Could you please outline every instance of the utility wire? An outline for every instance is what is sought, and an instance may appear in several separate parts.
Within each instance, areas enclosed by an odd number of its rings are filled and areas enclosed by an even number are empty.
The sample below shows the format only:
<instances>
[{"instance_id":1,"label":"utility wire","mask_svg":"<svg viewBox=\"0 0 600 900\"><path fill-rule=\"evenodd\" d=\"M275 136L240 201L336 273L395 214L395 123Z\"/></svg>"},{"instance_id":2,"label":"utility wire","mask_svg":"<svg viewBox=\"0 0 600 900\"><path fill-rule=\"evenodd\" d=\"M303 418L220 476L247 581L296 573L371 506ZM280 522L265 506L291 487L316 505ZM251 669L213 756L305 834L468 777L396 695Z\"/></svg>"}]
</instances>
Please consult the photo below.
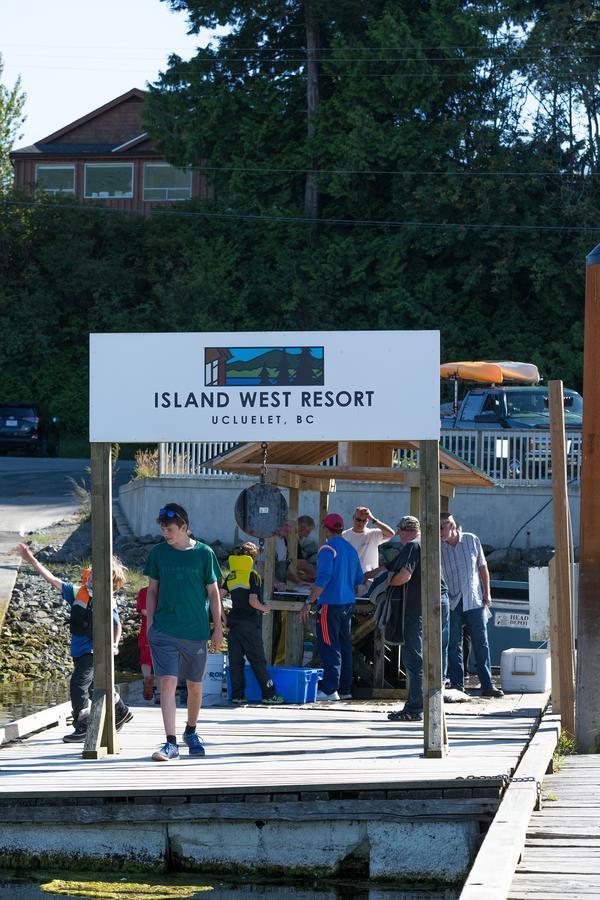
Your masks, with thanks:
<instances>
[{"instance_id":1,"label":"utility wire","mask_svg":"<svg viewBox=\"0 0 600 900\"><path fill-rule=\"evenodd\" d=\"M489 223L447 223L416 221L327 218L316 219L302 216L280 215L268 215L256 213L221 213L186 210L160 209L152 207L152 216L213 219L239 221L263 221L290 224L333 226L396 228L456 231L466 230L471 231L484 230L518 232L535 232L584 233L589 234L600 232L600 226L534 225L509 225ZM138 209L124 209L92 205L72 204L50 204L33 200L1 200L4 205L28 208L35 207L50 209L61 212L81 211L105 214L129 214L140 215Z\"/></svg>"},{"instance_id":2,"label":"utility wire","mask_svg":"<svg viewBox=\"0 0 600 900\"><path fill-rule=\"evenodd\" d=\"M366 169L362 170L314 168L278 168L198 165L185 167L185 171L202 171L259 174L307 174L320 175L324 174L335 175L375 175L407 177L505 177L584 178L600 175L600 172L580 173L553 171L526 171L504 170L500 171L420 170L388 170Z\"/></svg>"},{"instance_id":3,"label":"utility wire","mask_svg":"<svg viewBox=\"0 0 600 900\"><path fill-rule=\"evenodd\" d=\"M433 63L441 62L448 63L475 62L479 60L489 60L500 63L515 62L556 62L560 60L576 61L573 57L577 56L577 60L600 60L600 54L596 53L577 54L577 50L572 48L569 53L549 56L514 54L500 56L496 58L494 53L484 52L471 56L446 56L433 57L422 54L418 56L369 56L345 57L335 56L320 60L328 65L351 63L398 62ZM275 50L273 59L269 60L260 48L242 56L197 56L183 62L192 62L196 64L219 65L223 63L237 63L246 65L251 61L275 64L306 63L306 55L290 57L281 54ZM134 56L130 54L106 56L75 55L60 53L60 59L89 61L90 60L101 61L105 63L122 60L133 62L155 61L157 56ZM31 57L39 61L40 56L55 59L55 54L23 53L19 57ZM172 55L174 51L165 51L165 55Z\"/></svg>"}]
</instances>

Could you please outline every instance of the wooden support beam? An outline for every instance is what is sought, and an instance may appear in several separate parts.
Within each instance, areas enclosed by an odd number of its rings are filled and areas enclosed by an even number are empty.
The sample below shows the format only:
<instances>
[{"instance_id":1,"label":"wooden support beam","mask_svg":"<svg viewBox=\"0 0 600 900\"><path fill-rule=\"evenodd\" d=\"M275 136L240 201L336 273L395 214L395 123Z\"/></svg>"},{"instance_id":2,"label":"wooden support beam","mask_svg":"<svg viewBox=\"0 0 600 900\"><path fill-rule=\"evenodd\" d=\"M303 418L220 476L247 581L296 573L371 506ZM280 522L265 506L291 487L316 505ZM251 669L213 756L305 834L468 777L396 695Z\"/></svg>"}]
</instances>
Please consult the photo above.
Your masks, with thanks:
<instances>
[{"instance_id":1,"label":"wooden support beam","mask_svg":"<svg viewBox=\"0 0 600 900\"><path fill-rule=\"evenodd\" d=\"M112 706L114 711L114 704L107 704L107 696L105 690L101 689L94 689L92 706L88 721L84 749L82 753L82 758L93 759L100 759L105 758L108 754L106 743L104 736L106 720L106 714L108 706Z\"/></svg>"},{"instance_id":2,"label":"wooden support beam","mask_svg":"<svg viewBox=\"0 0 600 900\"><path fill-rule=\"evenodd\" d=\"M410 486L410 515L414 516L418 518L420 514L420 488L417 486Z\"/></svg>"},{"instance_id":3,"label":"wooden support beam","mask_svg":"<svg viewBox=\"0 0 600 900\"><path fill-rule=\"evenodd\" d=\"M84 758L98 758L106 754L115 754L120 751L115 728L113 629L112 562L112 464L110 443L91 443L92 538L93 594L94 694L90 716L90 723L101 723L100 733L88 728L83 754ZM105 706L104 714L99 713L101 706Z\"/></svg>"},{"instance_id":4,"label":"wooden support beam","mask_svg":"<svg viewBox=\"0 0 600 900\"><path fill-rule=\"evenodd\" d=\"M385 643L383 634L379 628L375 628L373 644L374 655L373 674L373 688L383 688L385 684Z\"/></svg>"},{"instance_id":5,"label":"wooden support beam","mask_svg":"<svg viewBox=\"0 0 600 900\"><path fill-rule=\"evenodd\" d=\"M285 665L290 666L301 666L303 655L304 627L297 613L289 612L284 616L285 638ZM298 552L298 535L297 522L299 511L299 492L297 488L289 487L289 510L288 517L291 527L288 539L288 556L291 568L296 572Z\"/></svg>"},{"instance_id":6,"label":"wooden support beam","mask_svg":"<svg viewBox=\"0 0 600 900\"><path fill-rule=\"evenodd\" d=\"M275 562L275 537L270 537L265 540L263 586L263 602L267 604L270 603L273 593ZM266 660L268 665L272 664L273 654L273 613L268 613L262 616L262 637Z\"/></svg>"},{"instance_id":7,"label":"wooden support beam","mask_svg":"<svg viewBox=\"0 0 600 900\"><path fill-rule=\"evenodd\" d=\"M422 441L420 447L423 482L421 486L421 578L423 637L424 751L426 757L441 758L447 754L447 741L444 718L442 672L441 615L440 589L441 581L440 546L439 445L437 441Z\"/></svg>"},{"instance_id":8,"label":"wooden support beam","mask_svg":"<svg viewBox=\"0 0 600 900\"><path fill-rule=\"evenodd\" d=\"M600 538L600 389L596 368L600 343L600 244L587 256L585 307L583 381L584 408L582 433L583 451L581 482L578 613L577 724L576 738L580 753L597 752L600 740L600 652Z\"/></svg>"},{"instance_id":9,"label":"wooden support beam","mask_svg":"<svg viewBox=\"0 0 600 900\"><path fill-rule=\"evenodd\" d=\"M558 617L558 652L560 691L561 725L571 736L575 736L575 707L571 583L569 541L569 519L564 418L563 381L551 380L548 385L551 438L553 509L557 609Z\"/></svg>"},{"instance_id":10,"label":"wooden support beam","mask_svg":"<svg viewBox=\"0 0 600 900\"><path fill-rule=\"evenodd\" d=\"M273 466L268 469L266 478L267 482L276 485L277 487L284 488L308 491L327 491L331 493L336 492L335 479L327 477L320 477L303 475ZM319 467L322 472L327 471L324 467Z\"/></svg>"},{"instance_id":11,"label":"wooden support beam","mask_svg":"<svg viewBox=\"0 0 600 900\"><path fill-rule=\"evenodd\" d=\"M378 467L341 465L324 467L319 465L286 463L277 465L279 471L306 477L322 477L322 473L326 470L332 479L343 480L355 480L367 482L386 482L402 484L409 486L420 486L420 469L406 469L399 467ZM494 486L493 480L484 474L474 471L455 468L443 470L441 474L443 489L450 496L454 496L450 492L456 486L490 487ZM223 470L244 474L261 475L261 463L236 463L222 465ZM275 469L275 464L269 467Z\"/></svg>"},{"instance_id":12,"label":"wooden support beam","mask_svg":"<svg viewBox=\"0 0 600 900\"><path fill-rule=\"evenodd\" d=\"M288 558L295 571L298 557L298 532L297 521L299 513L299 492L297 488L289 488L288 516L288 520L290 527L288 538Z\"/></svg>"},{"instance_id":13,"label":"wooden support beam","mask_svg":"<svg viewBox=\"0 0 600 900\"><path fill-rule=\"evenodd\" d=\"M319 517L318 526L319 544L322 545L325 541L325 535L324 531L323 520L327 514L329 502L329 495L327 491L321 491L319 494Z\"/></svg>"},{"instance_id":14,"label":"wooden support beam","mask_svg":"<svg viewBox=\"0 0 600 900\"><path fill-rule=\"evenodd\" d=\"M554 555L549 561L549 643L551 662L551 684L552 712L559 715L561 710L559 653L560 642L559 633L558 602L556 576L556 563Z\"/></svg>"},{"instance_id":15,"label":"wooden support beam","mask_svg":"<svg viewBox=\"0 0 600 900\"><path fill-rule=\"evenodd\" d=\"M297 612L288 611L286 615L285 624L285 664L288 666L299 667L302 665L304 646L304 627Z\"/></svg>"}]
</instances>

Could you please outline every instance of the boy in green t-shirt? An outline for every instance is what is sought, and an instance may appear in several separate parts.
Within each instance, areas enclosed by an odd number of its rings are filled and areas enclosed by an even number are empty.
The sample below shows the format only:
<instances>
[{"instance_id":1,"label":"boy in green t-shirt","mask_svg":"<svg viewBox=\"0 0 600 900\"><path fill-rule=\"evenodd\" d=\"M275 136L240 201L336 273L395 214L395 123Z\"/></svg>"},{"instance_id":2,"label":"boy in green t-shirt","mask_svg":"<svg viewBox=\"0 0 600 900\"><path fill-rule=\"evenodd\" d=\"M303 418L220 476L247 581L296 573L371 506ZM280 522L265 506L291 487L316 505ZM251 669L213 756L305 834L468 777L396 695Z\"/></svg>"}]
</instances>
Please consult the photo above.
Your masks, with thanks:
<instances>
[{"instance_id":1,"label":"boy in green t-shirt","mask_svg":"<svg viewBox=\"0 0 600 900\"><path fill-rule=\"evenodd\" d=\"M190 531L188 514L179 504L169 503L159 511L157 520L165 540L150 551L145 570L149 578L147 597L147 635L159 687L166 742L151 756L154 761L168 761L179 757L176 733L176 688L179 675L186 679L188 692L186 728L182 738L191 756L202 757L206 754L203 743L196 732L196 725L202 700L202 684L207 662L208 642L211 637L208 612L210 607L213 622L212 643L214 650L220 649L222 641L221 606L218 583L222 575L217 559L211 548L195 539Z\"/></svg>"},{"instance_id":2,"label":"boy in green t-shirt","mask_svg":"<svg viewBox=\"0 0 600 900\"><path fill-rule=\"evenodd\" d=\"M245 685L244 656L247 660L260 686L263 700L267 704L278 704L283 702L284 698L277 694L274 683L267 669L262 639L262 614L271 614L271 608L261 602L261 579L254 566L258 553L258 547L252 541L242 544L229 559L230 570L221 589L221 597L229 593L232 601L232 607L227 617L229 670L232 688L232 702L243 703L247 701L244 695Z\"/></svg>"}]
</instances>

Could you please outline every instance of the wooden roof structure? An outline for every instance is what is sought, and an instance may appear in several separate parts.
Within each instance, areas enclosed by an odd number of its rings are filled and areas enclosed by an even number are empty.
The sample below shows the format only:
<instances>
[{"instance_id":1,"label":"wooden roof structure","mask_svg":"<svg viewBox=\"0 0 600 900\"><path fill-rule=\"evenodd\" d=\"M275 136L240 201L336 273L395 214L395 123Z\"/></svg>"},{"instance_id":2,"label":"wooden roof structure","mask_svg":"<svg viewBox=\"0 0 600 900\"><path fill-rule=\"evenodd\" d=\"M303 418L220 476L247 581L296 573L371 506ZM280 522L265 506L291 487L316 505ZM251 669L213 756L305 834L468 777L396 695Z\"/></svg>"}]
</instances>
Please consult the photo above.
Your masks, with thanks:
<instances>
[{"instance_id":1,"label":"wooden roof structure","mask_svg":"<svg viewBox=\"0 0 600 900\"><path fill-rule=\"evenodd\" d=\"M419 441L404 441L391 442L348 442L326 441L304 442L274 442L267 445L268 480L281 486L306 490L329 491L335 489L334 480L353 480L367 482L389 482L414 487L420 487L420 472L417 466L392 465L395 449L419 451ZM495 482L480 470L440 447L439 451L440 471L440 492L442 496L453 497L456 486L477 487L493 487ZM248 442L207 460L204 465L239 474L260 475L263 457L262 445L258 442ZM338 460L336 465L321 465L336 455Z\"/></svg>"}]
</instances>

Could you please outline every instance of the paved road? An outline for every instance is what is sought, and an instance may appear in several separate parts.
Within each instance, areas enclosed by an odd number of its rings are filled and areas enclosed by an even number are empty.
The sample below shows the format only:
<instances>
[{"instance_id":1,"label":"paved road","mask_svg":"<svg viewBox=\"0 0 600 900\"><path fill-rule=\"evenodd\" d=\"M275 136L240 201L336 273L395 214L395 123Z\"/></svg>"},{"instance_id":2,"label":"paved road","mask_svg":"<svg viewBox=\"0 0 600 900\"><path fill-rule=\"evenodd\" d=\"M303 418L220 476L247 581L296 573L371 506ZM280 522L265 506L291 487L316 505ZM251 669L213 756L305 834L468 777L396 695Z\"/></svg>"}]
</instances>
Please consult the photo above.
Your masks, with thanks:
<instances>
[{"instance_id":1,"label":"paved road","mask_svg":"<svg viewBox=\"0 0 600 900\"><path fill-rule=\"evenodd\" d=\"M9 553L21 534L45 527L77 511L79 504L73 494L73 485L69 478L84 482L89 488L89 461L82 460L18 457L0 457L0 627L11 595L18 568L18 558ZM119 463L113 486L113 492L130 479L135 463L126 461Z\"/></svg>"}]
</instances>

